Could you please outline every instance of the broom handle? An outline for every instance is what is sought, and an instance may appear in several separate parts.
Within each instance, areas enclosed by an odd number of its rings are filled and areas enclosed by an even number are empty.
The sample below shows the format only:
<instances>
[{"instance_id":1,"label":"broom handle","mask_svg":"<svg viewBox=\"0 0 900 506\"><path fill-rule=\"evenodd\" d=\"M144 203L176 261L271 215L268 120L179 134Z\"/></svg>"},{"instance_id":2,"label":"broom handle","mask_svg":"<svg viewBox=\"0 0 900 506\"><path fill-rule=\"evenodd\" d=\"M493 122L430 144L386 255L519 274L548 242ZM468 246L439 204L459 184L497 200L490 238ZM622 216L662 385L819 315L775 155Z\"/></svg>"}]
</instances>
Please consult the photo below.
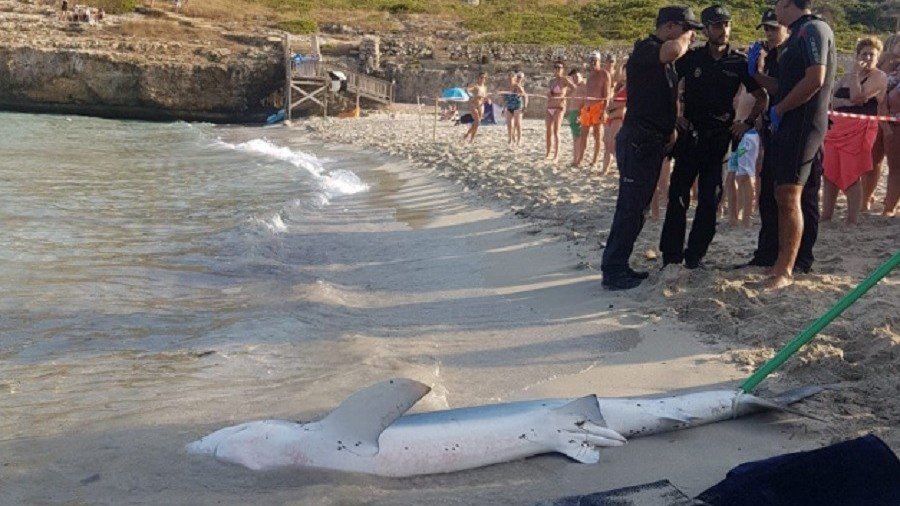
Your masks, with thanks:
<instances>
[{"instance_id":1,"label":"broom handle","mask_svg":"<svg viewBox=\"0 0 900 506\"><path fill-rule=\"evenodd\" d=\"M897 251L891 258L872 273L853 290L840 299L830 310L820 317L779 351L777 355L771 359L753 373L740 387L746 393L750 393L769 375L777 369L803 346L815 337L818 333L882 279L900 264L900 251Z\"/></svg>"}]
</instances>

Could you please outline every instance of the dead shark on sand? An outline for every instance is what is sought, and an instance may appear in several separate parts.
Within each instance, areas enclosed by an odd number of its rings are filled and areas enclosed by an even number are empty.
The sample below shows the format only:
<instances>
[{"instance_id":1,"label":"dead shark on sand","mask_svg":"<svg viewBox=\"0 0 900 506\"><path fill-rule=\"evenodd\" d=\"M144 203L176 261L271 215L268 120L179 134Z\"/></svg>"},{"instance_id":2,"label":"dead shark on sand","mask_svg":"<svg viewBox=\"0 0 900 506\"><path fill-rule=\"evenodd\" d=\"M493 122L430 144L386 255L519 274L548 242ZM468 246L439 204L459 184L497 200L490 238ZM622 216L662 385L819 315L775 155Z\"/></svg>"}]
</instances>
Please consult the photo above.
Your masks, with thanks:
<instances>
[{"instance_id":1,"label":"dead shark on sand","mask_svg":"<svg viewBox=\"0 0 900 506\"><path fill-rule=\"evenodd\" d=\"M431 388L411 379L394 379L371 386L352 395L321 421L307 423L276 420L257 421L224 428L187 445L188 453L208 455L255 470L263 470L284 467L309 467L399 477L451 472L515 460L539 454L557 452L583 463L598 463L601 448L624 445L627 438L696 426L770 409L793 412L788 405L820 392L822 388L810 387L793 390L768 400L734 390L712 390L667 397L601 398L591 395L576 399L553 399L497 404L404 415Z\"/></svg>"}]
</instances>

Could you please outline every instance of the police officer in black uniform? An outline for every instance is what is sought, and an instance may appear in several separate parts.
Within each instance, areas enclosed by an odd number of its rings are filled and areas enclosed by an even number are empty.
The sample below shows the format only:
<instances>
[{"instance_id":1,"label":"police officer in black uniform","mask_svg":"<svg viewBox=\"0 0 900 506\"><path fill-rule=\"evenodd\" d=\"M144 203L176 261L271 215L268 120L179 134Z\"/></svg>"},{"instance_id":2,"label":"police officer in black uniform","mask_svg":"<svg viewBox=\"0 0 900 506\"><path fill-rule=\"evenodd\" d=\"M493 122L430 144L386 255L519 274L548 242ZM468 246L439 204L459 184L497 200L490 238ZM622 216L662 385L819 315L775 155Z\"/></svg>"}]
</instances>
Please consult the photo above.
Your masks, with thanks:
<instances>
[{"instance_id":1,"label":"police officer in black uniform","mask_svg":"<svg viewBox=\"0 0 900 506\"><path fill-rule=\"evenodd\" d=\"M680 135L675 151L675 164L671 178L666 215L660 241L664 265L684 263L688 269L698 268L715 234L717 211L722 195L723 183L722 179L723 163L732 141L738 142L745 132L753 127L755 120L765 109L766 93L749 74L747 56L728 46L731 14L722 6L715 5L702 10L701 18L708 41L704 46L693 48L675 64L679 79L684 79L683 117L679 119ZM742 84L755 97L755 103L747 120L735 122L734 99ZM698 205L685 249L686 214L691 201L690 190L695 180L698 180Z\"/></svg>"},{"instance_id":2,"label":"police officer in black uniform","mask_svg":"<svg viewBox=\"0 0 900 506\"><path fill-rule=\"evenodd\" d=\"M616 140L616 155L620 176L620 187L613 221L602 258L603 286L611 290L636 288L649 273L633 271L628 263L636 240L644 224L645 214L654 193L664 156L676 141L675 125L677 113L677 76L673 63L683 56L694 39L694 30L702 27L688 7L668 6L658 10L655 33L637 42L626 65L629 82L627 104L628 112Z\"/></svg>"},{"instance_id":3,"label":"police officer in black uniform","mask_svg":"<svg viewBox=\"0 0 900 506\"><path fill-rule=\"evenodd\" d=\"M772 161L767 159L773 152L767 148L770 138L768 121L763 120L763 126L759 130L762 141L764 162L761 173L758 205L760 220L760 228L757 247L750 262L737 267L773 267L778 255L778 212L775 194L775 178ZM766 40L757 44L751 48L751 60L748 69L760 85L774 98L778 92L778 54L788 37L787 27L779 24L774 10L770 9L763 14L757 29L761 28L765 30ZM804 186L801 197L801 210L804 224L800 246L794 266L794 272L805 273L811 271L814 260L813 248L818 238L819 206L819 199L823 167L822 151L819 151L812 164L811 173ZM756 60L758 56L763 61L761 73Z\"/></svg>"}]
</instances>

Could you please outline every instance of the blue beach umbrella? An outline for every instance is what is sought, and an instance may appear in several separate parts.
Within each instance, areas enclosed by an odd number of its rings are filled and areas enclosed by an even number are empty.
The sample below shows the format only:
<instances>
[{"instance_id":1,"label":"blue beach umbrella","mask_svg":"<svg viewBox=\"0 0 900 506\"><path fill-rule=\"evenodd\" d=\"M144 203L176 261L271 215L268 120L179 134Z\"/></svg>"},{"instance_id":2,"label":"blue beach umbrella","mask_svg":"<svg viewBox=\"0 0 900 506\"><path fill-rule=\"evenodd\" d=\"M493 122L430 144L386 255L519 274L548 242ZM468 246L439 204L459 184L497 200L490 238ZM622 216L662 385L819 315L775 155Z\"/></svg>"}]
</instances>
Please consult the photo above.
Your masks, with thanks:
<instances>
[{"instance_id":1,"label":"blue beach umbrella","mask_svg":"<svg viewBox=\"0 0 900 506\"><path fill-rule=\"evenodd\" d=\"M465 89L456 87L457 88L448 88L443 90L441 96L440 101L446 101L465 102L470 99L469 95Z\"/></svg>"}]
</instances>

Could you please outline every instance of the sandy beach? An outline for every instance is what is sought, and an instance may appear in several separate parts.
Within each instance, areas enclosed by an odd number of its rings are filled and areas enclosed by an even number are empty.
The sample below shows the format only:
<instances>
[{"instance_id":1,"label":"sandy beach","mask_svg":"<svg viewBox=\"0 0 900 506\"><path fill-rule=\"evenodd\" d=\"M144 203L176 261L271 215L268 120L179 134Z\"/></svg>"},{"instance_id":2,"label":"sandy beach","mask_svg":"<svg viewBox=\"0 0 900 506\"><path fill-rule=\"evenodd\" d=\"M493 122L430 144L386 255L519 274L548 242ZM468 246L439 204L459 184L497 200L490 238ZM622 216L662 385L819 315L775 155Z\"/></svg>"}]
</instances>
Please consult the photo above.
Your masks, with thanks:
<instances>
[{"instance_id":1,"label":"sandy beach","mask_svg":"<svg viewBox=\"0 0 900 506\"><path fill-rule=\"evenodd\" d=\"M0 303L8 317L0 321L0 504L521 504L667 479L692 496L716 483L736 464L792 451L808 450L874 430L897 449L896 281L890 280L874 290L763 389L776 391L800 384L836 384L840 387L800 406L826 422L772 413L630 441L625 447L604 451L598 465L582 465L555 454L458 473L398 480L302 469L260 473L186 453L183 445L220 427L254 419L316 420L361 387L391 377L411 377L433 387L414 411L547 397L624 396L733 386L896 247L897 223L868 216L850 242L835 229L823 232L819 270L782 294L763 297L747 286L762 274L721 270L656 272L653 254L660 224L650 223L638 244L639 266L655 270L649 283L630 293L609 293L600 288L599 255L614 203L615 179L535 162L542 147L507 152L503 128L485 128L474 149L458 145L461 129L440 124L435 143L426 117L381 115L357 120L310 119L291 128L198 128L188 125L154 126L116 138L109 133L134 127L100 120L38 117L34 132L100 132L112 145L136 146L131 139L158 136L187 154L160 158L138 151L114 177L74 156L61 170L9 179L31 200L11 201L20 216L2 208L23 267L4 272L11 284ZM722 229L710 257L714 267L724 267L747 257L754 241L747 231ZM300 202L308 163L320 168L315 184L356 189L343 195L312 193L314 203ZM93 246L83 251L48 234L42 241L26 241L40 228L29 212ZM91 219L56 204L60 198L92 208ZM528 121L526 139L539 138L542 124ZM33 143L23 140L15 154L29 160ZM179 224L167 241L158 238L172 223Z\"/></svg>"},{"instance_id":2,"label":"sandy beach","mask_svg":"<svg viewBox=\"0 0 900 506\"><path fill-rule=\"evenodd\" d=\"M726 349L715 358L729 362L749 374L900 248L900 220L873 214L863 216L858 227L847 230L841 223L846 203L841 199L834 223L823 223L815 250L816 264L812 273L798 276L794 285L776 295L759 293L762 269L730 269L748 260L755 248L758 216L750 229L728 226L726 218L719 218L718 232L707 257L708 270L693 271L671 266L661 272L658 243L662 221L648 221L635 247L634 266L652 272L650 280L637 289L615 296L638 306L643 314L671 319L690 325L700 341ZM356 121L317 119L298 127L326 140L368 147L404 158L429 173L448 179L463 190L501 206L534 224L539 236L562 237L579 260L578 268L598 275L602 250L614 211L618 176L614 166L607 177L592 169L568 167L572 141L568 131L561 133L560 163L544 162L544 121L525 120L523 147L509 149L505 126L483 126L473 147L459 142L465 129L440 121L435 131L430 108L407 108L406 112L376 115ZM826 440L836 441L871 431L883 437L895 448L900 447L900 362L895 315L900 314L900 293L896 275L884 280L834 322L765 384L774 390L803 384L832 385L836 387L803 407L829 423L811 426ZM561 392L578 382L559 380ZM880 203L884 193L883 178L875 199Z\"/></svg>"}]
</instances>

